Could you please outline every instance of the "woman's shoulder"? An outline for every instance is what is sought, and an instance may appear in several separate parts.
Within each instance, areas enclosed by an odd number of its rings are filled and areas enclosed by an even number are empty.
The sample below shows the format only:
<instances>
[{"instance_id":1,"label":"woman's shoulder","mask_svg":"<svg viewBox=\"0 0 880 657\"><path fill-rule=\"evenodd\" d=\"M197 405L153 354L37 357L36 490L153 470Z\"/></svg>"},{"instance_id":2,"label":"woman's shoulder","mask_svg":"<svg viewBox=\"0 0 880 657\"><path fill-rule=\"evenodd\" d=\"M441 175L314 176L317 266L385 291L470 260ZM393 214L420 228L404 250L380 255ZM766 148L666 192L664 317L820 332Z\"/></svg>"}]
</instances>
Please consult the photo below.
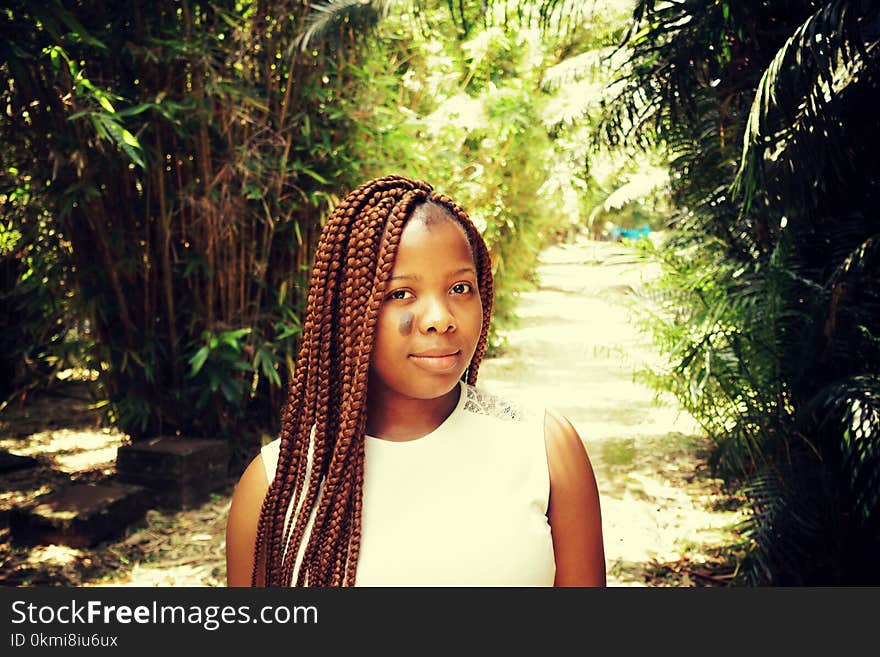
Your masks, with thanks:
<instances>
[{"instance_id":1,"label":"woman's shoulder","mask_svg":"<svg viewBox=\"0 0 880 657\"><path fill-rule=\"evenodd\" d=\"M544 411L543 419L544 433L549 459L565 460L570 456L576 456L580 459L587 454L582 440L577 430L567 417L552 407L546 407Z\"/></svg>"},{"instance_id":2,"label":"woman's shoulder","mask_svg":"<svg viewBox=\"0 0 880 657\"><path fill-rule=\"evenodd\" d=\"M571 421L563 414L551 406L542 404L513 392L464 384L464 397L463 410L474 415L501 421L509 421L525 425L531 430L538 429L547 442L548 450L570 450L582 445L581 438Z\"/></svg>"},{"instance_id":3,"label":"woman's shoulder","mask_svg":"<svg viewBox=\"0 0 880 657\"><path fill-rule=\"evenodd\" d=\"M547 516L552 529L556 567L556 586L604 586L606 581L604 551L599 493L592 465L585 446L579 434L569 419L554 409L548 408L545 415L545 436L550 486L550 495Z\"/></svg>"},{"instance_id":4,"label":"woman's shoulder","mask_svg":"<svg viewBox=\"0 0 880 657\"><path fill-rule=\"evenodd\" d=\"M245 470L236 485L232 498L227 518L226 534L227 582L229 586L248 586L253 568L254 550L260 512L269 484L262 459L262 454L257 454Z\"/></svg>"}]
</instances>

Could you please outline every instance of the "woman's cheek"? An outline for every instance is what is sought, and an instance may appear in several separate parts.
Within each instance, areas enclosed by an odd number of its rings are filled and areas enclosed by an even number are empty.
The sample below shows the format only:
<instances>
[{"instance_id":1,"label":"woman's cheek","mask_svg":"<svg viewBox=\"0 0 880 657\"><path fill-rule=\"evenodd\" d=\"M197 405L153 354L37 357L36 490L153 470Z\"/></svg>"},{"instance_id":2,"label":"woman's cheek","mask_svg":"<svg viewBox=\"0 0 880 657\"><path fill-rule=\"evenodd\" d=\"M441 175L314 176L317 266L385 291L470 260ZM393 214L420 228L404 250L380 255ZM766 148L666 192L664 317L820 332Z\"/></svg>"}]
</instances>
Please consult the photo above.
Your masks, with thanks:
<instances>
[{"instance_id":1,"label":"woman's cheek","mask_svg":"<svg viewBox=\"0 0 880 657\"><path fill-rule=\"evenodd\" d=\"M407 310L400 315L398 327L399 333L403 336L407 336L411 333L414 319L414 316L412 312Z\"/></svg>"}]
</instances>

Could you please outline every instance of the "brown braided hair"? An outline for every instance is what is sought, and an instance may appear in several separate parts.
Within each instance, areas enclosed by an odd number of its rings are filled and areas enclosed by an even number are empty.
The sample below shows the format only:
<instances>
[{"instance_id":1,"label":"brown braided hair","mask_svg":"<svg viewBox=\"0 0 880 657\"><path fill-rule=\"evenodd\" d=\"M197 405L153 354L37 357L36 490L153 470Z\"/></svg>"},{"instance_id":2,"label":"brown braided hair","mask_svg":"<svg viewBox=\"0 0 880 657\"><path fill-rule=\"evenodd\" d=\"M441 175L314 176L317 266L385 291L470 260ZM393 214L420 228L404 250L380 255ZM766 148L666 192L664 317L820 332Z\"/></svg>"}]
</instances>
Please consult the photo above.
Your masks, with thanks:
<instances>
[{"instance_id":1,"label":"brown braided hair","mask_svg":"<svg viewBox=\"0 0 880 657\"><path fill-rule=\"evenodd\" d=\"M464 228L474 258L484 318L476 350L462 379L472 385L476 382L479 365L485 352L493 297L491 263L484 241L464 210L446 196L436 193L428 183L393 175L369 181L349 193L331 213L321 233L314 259L301 344L281 421L279 457L275 475L264 499L258 525L252 583L257 584L261 566L265 586L291 586L302 541L307 541L296 579L296 586L336 587L354 585L359 557L364 469L367 385L376 324L388 279L392 271L403 228L417 207L430 202L442 207ZM306 540L305 533L312 511L316 517ZM292 521L287 522L288 510L293 509Z\"/></svg>"}]
</instances>

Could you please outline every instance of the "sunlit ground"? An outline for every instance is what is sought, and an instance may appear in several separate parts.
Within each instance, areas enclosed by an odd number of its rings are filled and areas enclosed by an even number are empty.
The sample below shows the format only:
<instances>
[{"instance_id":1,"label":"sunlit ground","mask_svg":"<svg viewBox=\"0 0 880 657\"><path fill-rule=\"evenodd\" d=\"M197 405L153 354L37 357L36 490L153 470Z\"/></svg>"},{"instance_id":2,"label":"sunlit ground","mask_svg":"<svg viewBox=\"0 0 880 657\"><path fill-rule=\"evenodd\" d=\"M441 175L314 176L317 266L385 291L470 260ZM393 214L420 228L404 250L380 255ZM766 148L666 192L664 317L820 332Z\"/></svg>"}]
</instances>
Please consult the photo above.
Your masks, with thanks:
<instances>
[{"instance_id":1,"label":"sunlit ground","mask_svg":"<svg viewBox=\"0 0 880 657\"><path fill-rule=\"evenodd\" d=\"M110 473L115 462L118 447L123 444L124 435L109 428L82 430L59 429L31 434L25 442L18 439L0 439L0 449L9 451L22 456L43 457L57 470L68 473L73 473L105 465Z\"/></svg>"},{"instance_id":2,"label":"sunlit ground","mask_svg":"<svg viewBox=\"0 0 880 657\"><path fill-rule=\"evenodd\" d=\"M37 432L23 437L0 437L0 449L16 455L36 458L40 465L40 472L45 472L44 476L35 479L30 470L17 471L4 475L0 489L0 510L13 507L42 494L52 492L53 488L65 480L67 475L74 475L88 471L91 478L99 478L114 473L117 450L126 438L119 431L107 428L81 428L73 429L59 428Z\"/></svg>"},{"instance_id":3,"label":"sunlit ground","mask_svg":"<svg viewBox=\"0 0 880 657\"><path fill-rule=\"evenodd\" d=\"M201 508L185 512L165 513L154 510L148 512L145 528L136 531L114 548L122 566L117 573L111 573L96 581L84 583L84 586L225 586L225 522L229 507L229 494L216 494Z\"/></svg>"}]
</instances>

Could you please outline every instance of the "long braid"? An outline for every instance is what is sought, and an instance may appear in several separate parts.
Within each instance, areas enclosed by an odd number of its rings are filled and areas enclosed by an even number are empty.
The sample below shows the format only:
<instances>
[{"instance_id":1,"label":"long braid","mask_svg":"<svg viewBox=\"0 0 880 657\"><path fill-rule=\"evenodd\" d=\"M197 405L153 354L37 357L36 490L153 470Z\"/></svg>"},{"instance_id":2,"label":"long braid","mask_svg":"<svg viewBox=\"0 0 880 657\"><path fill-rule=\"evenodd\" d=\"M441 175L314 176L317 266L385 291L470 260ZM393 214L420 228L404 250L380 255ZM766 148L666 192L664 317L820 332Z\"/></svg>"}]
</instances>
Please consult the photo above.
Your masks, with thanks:
<instances>
[{"instance_id":1,"label":"long braid","mask_svg":"<svg viewBox=\"0 0 880 657\"><path fill-rule=\"evenodd\" d=\"M309 304L311 311L307 314L305 331L309 336L309 345L305 365L306 376L305 397L307 401L302 417L294 432L294 445L290 451L291 459L296 465L292 477L288 477L284 490L293 490L281 497L281 508L286 511L292 497L299 504L302 496L308 458L312 443L311 428L313 422L324 429L327 424L327 410L329 393L327 364L331 358L331 354L320 346L327 345L332 329L320 318L334 314L334 309L326 307L327 302L333 300L337 281L339 254L345 243L347 224L340 224L335 231L336 225L327 231L327 238L321 240L315 258L314 277L310 285ZM310 473L308 486L302 508L309 509L313 504L322 467L323 453L317 453ZM307 517L298 514L294 522L287 526L282 539L275 550L284 550L290 543L290 534L294 534L294 541L297 545L304 533ZM286 582L290 580L296 554L287 554L282 563L281 581ZM279 455L279 471L290 472L289 464Z\"/></svg>"},{"instance_id":2,"label":"long braid","mask_svg":"<svg viewBox=\"0 0 880 657\"><path fill-rule=\"evenodd\" d=\"M339 578L340 566L340 543L345 542L345 510L350 506L352 457L351 452L356 439L360 417L352 412L362 405L357 398L359 349L358 324L353 318L362 316L364 290L356 287L363 282L366 257L370 250L368 231L372 222L367 222L358 234L353 234L346 257L345 283L341 290L340 302L348 310L340 319L341 332L343 337L341 359L342 390L340 400L342 406L339 431L326 482L327 495L322 498L318 511L318 518L324 518L324 523L316 522L313 530L314 536L304 562L323 564L322 575L330 577L329 581L320 579L315 582L320 585L334 585ZM379 207L388 207L389 203L380 203Z\"/></svg>"},{"instance_id":3,"label":"long braid","mask_svg":"<svg viewBox=\"0 0 880 657\"><path fill-rule=\"evenodd\" d=\"M379 252L372 286L373 294L365 316L365 328L364 337L370 336L367 346L367 357L361 365L361 376L367 377L369 373L369 356L381 305L392 270L404 225L414 201L424 199L427 192L424 188L410 194L398 205L396 213L390 217ZM354 515L348 548L349 566L345 571L343 584L349 586L355 583L360 546L362 507L362 497L364 470L363 463L365 446L362 438L359 442L358 457L359 463L354 474L354 488L359 492L354 499Z\"/></svg>"},{"instance_id":4,"label":"long braid","mask_svg":"<svg viewBox=\"0 0 880 657\"><path fill-rule=\"evenodd\" d=\"M317 457L312 470L312 482L317 482L320 477L327 475L327 458L331 448L336 448L334 437L339 435L342 416L347 405L345 392L341 389L345 384L340 379L340 366L332 366L346 353L345 337L341 346L335 336L342 326L343 337L347 335L351 317L358 310L334 295L334 303L330 313L323 317L323 357L320 372L321 383L320 388L325 398L333 399L341 413L326 415L326 402L321 404L321 418L316 425L315 440L317 447ZM321 519L326 517L328 505L322 503L331 501L335 492L334 483L324 481L327 493L324 497L311 533L310 541L299 572L298 584L303 584L308 570L307 563L322 563L314 558L314 551L325 539L325 532ZM340 208L341 224L348 229L364 210L365 202L370 200L369 189L354 193L355 199L351 205ZM339 262L347 262L348 257L341 249L334 254L332 268L337 275L333 283L341 290L343 284L338 279L345 276L349 268L339 266ZM307 521L307 514L300 514L298 532L291 545L299 546ZM312 483L304 508L309 509L313 508L318 486ZM292 551L288 554L289 562L286 572L291 572L296 552ZM341 368L343 376L350 368L343 362ZM322 585L313 576L311 584ZM322 421L325 416L328 422ZM284 578L289 580L287 573ZM332 227L332 221L327 224Z\"/></svg>"},{"instance_id":5,"label":"long braid","mask_svg":"<svg viewBox=\"0 0 880 657\"><path fill-rule=\"evenodd\" d=\"M295 519L296 525L285 530L283 519L292 498L300 502L311 441L311 415L317 416L321 426L325 426L328 389L326 382L327 367L318 367L318 356L322 353L321 344L327 344L331 327L320 319L328 312L324 302L333 297L336 277L332 275L339 262L338 253L345 241L345 223L330 221L327 225L316 250L307 303L307 312L303 328L303 337L288 400L289 410L283 417L281 435L283 447L280 451L277 473L289 473L285 479L274 478L261 515L260 526L264 522L262 516L269 513L272 520L267 519L266 524L272 524L273 532L267 551L269 555L283 554L292 528L294 546L300 542L306 524L300 513ZM293 563L280 562L277 558L266 559L266 585L289 583ZM303 509L310 509L316 493L315 482L319 479L320 469L313 464L306 500L301 504ZM344 203L336 209L343 213L349 204ZM322 381L318 381L317 371L323 371Z\"/></svg>"},{"instance_id":6,"label":"long braid","mask_svg":"<svg viewBox=\"0 0 880 657\"><path fill-rule=\"evenodd\" d=\"M464 228L474 257L483 312L483 323L477 347L466 374L467 383L475 384L478 366L485 352L492 301L491 263L484 242L464 211L447 197L434 193L431 185L399 176L388 176L365 183L347 195L329 216L316 249L301 343L281 425L278 464L259 516L252 583L257 583L261 565L266 586L289 586L295 579L298 586L349 586L355 583L360 546L365 453L366 399L371 354L384 292L391 274L404 226L418 206L429 200L445 208ZM315 518L306 538L306 532L311 517Z\"/></svg>"},{"instance_id":7,"label":"long braid","mask_svg":"<svg viewBox=\"0 0 880 657\"><path fill-rule=\"evenodd\" d=\"M342 297L346 307L353 310L343 318L343 331L345 338L345 352L342 360L343 404L349 411L345 416L346 424L340 427L340 440L335 455L339 457L327 480L328 490L340 489L339 498L333 501L329 496L322 501L322 507L333 508L325 525L317 528L321 554L310 556L325 567L322 571L331 578L318 585L340 585L348 556L346 522L352 500L346 493L351 485L358 459L351 452L358 449L363 450L363 437L365 422L366 382L368 377L370 352L373 336L367 332L376 322L370 322L366 306L373 296L370 292L370 268L364 267L365 244L357 243L350 249L346 265L351 275ZM398 241L402 226L408 213L407 193L393 210L388 238ZM385 225L382 204L370 212L376 217L365 222L364 232ZM380 261L378 271L386 280L389 275L393 261L386 268ZM318 517L322 515L323 508L319 508ZM360 284L360 289L355 289L355 283ZM367 242L373 242L369 234ZM368 253L375 253L375 249L370 249ZM379 314L377 302L375 314Z\"/></svg>"},{"instance_id":8,"label":"long braid","mask_svg":"<svg viewBox=\"0 0 880 657\"><path fill-rule=\"evenodd\" d=\"M314 441L316 446L314 462L311 471L309 489L303 508L312 510L318 491L318 483L326 472L326 463L332 437L337 434L339 423L337 414L328 414L329 400L340 400L338 381L333 363L338 359L339 348L334 337L334 319L339 316L339 303L335 293L346 270L339 265L344 261L343 256L353 223L362 207L362 198L358 197L354 202L340 206L338 217L332 217L327 226L327 234L336 234L335 249L329 253L324 264L333 274L326 287L324 297L332 300L331 307L322 315L315 313L317 321L321 321L321 337L320 344L325 348L319 349L321 357L318 369L318 407ZM297 527L290 545L298 547L301 543L308 520L307 513L300 513L297 519ZM286 556L283 581L291 581L297 551L290 550ZM300 568L300 578L305 577L306 569Z\"/></svg>"}]
</instances>

